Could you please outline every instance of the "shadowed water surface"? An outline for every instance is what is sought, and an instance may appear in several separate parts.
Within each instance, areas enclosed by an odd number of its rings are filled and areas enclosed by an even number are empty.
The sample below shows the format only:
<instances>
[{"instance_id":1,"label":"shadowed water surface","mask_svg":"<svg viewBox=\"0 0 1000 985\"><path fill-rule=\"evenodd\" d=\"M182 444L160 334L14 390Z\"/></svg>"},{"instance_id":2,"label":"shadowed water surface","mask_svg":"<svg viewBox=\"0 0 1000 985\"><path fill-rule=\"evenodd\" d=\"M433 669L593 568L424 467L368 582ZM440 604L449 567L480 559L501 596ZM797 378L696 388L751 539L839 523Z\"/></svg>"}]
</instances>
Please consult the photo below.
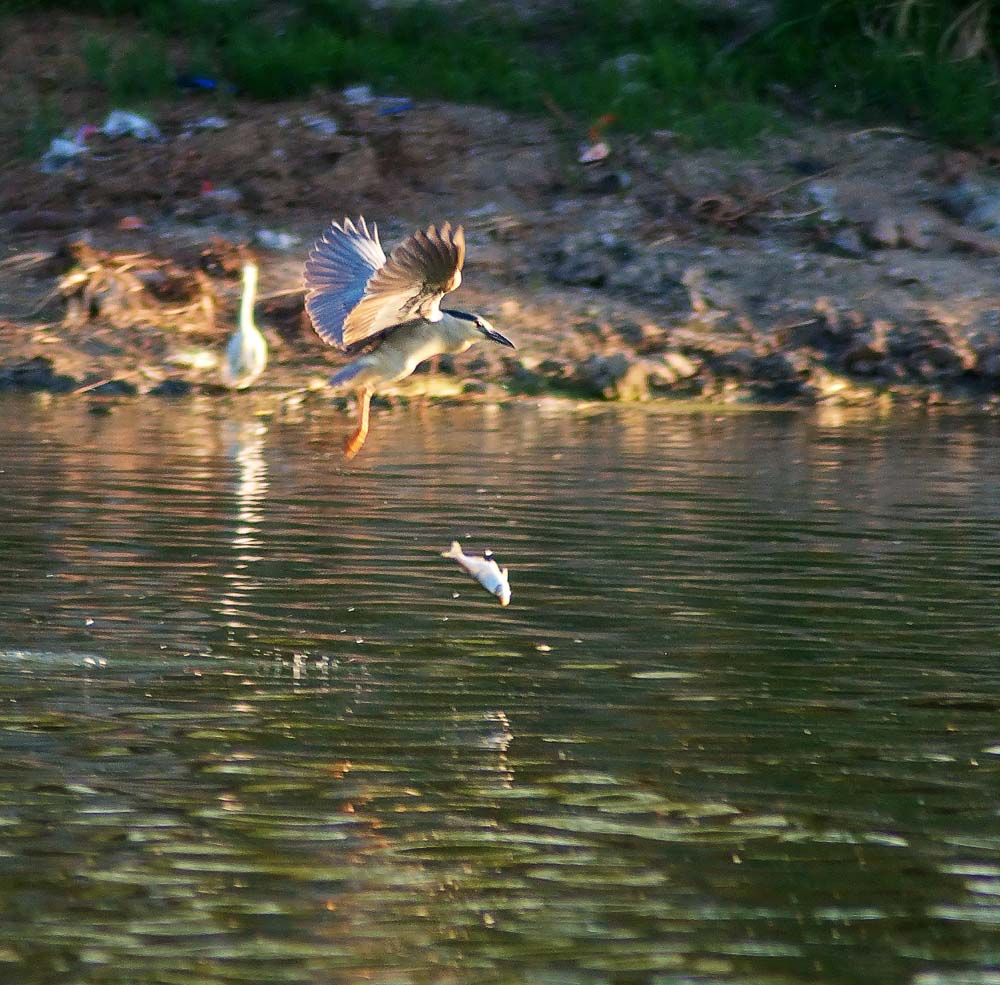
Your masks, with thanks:
<instances>
[{"instance_id":1,"label":"shadowed water surface","mask_svg":"<svg viewBox=\"0 0 1000 985\"><path fill-rule=\"evenodd\" d=\"M0 460L0 982L121 985L256 983L639 985L814 983L984 985L1000 979L1000 665L998 659L1000 427L994 419L870 415L587 412L555 406L414 409L377 418L370 447L348 468L337 453L347 421L325 410L303 420L259 419L243 407L135 405L108 415L6 400ZM514 601L506 611L439 554L455 536L510 565Z\"/></svg>"}]
</instances>

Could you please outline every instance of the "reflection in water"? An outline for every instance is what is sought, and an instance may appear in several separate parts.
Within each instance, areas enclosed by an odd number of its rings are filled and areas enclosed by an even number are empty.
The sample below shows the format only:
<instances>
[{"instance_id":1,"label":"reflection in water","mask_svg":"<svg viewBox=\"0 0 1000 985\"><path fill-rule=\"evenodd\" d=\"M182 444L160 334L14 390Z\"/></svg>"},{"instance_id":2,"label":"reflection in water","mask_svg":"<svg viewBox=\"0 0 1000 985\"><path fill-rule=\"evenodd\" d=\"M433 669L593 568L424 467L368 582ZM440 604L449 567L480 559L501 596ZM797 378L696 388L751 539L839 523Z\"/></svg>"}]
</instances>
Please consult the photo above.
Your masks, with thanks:
<instances>
[{"instance_id":1,"label":"reflection in water","mask_svg":"<svg viewBox=\"0 0 1000 985\"><path fill-rule=\"evenodd\" d=\"M260 546L260 541L256 539L262 519L261 510L268 486L266 475L266 464L263 457L264 439L267 432L266 425L260 422L240 422L235 425L237 432L231 439L230 454L238 469L238 478L235 490L235 498L239 523L233 543L236 548ZM256 558L240 558L240 560L256 560Z\"/></svg>"},{"instance_id":2,"label":"reflection in water","mask_svg":"<svg viewBox=\"0 0 1000 985\"><path fill-rule=\"evenodd\" d=\"M46 409L10 401L0 452L0 786L0 981L296 985L514 983L647 985L900 982L927 985L992 982L1000 941L997 610L998 423L984 418L879 416L823 407L812 414L667 414L603 407L432 408L378 422L379 441L347 468L338 452L342 419L321 409L298 420L229 420L207 405L91 418L69 402ZM454 537L501 548L518 582L514 604L502 611L437 555Z\"/></svg>"},{"instance_id":3,"label":"reflection in water","mask_svg":"<svg viewBox=\"0 0 1000 985\"><path fill-rule=\"evenodd\" d=\"M252 605L252 595L262 587L253 574L254 565L263 560L259 553L263 546L262 529L268 484L264 451L267 426L263 421L256 419L222 422L226 449L237 470L233 493L235 508L235 522L231 539L233 561L231 569L225 573L226 587L219 604L219 613L229 620L224 625L233 630L242 628L243 609Z\"/></svg>"}]
</instances>

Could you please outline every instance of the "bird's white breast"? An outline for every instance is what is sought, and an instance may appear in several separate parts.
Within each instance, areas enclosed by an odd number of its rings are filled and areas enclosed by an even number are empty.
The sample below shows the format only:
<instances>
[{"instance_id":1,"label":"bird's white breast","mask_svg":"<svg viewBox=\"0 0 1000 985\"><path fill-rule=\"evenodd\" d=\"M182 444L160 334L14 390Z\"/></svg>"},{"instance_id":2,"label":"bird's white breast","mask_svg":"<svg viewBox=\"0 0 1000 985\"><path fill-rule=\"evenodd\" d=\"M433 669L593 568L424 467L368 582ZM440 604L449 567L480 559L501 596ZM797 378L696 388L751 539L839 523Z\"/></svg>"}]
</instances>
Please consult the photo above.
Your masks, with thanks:
<instances>
[{"instance_id":1,"label":"bird's white breast","mask_svg":"<svg viewBox=\"0 0 1000 985\"><path fill-rule=\"evenodd\" d=\"M435 356L445 354L458 354L465 351L472 345L473 340L449 330L443 321L401 328L383 344L379 353L379 359L389 379L396 381L411 375L419 364Z\"/></svg>"}]
</instances>

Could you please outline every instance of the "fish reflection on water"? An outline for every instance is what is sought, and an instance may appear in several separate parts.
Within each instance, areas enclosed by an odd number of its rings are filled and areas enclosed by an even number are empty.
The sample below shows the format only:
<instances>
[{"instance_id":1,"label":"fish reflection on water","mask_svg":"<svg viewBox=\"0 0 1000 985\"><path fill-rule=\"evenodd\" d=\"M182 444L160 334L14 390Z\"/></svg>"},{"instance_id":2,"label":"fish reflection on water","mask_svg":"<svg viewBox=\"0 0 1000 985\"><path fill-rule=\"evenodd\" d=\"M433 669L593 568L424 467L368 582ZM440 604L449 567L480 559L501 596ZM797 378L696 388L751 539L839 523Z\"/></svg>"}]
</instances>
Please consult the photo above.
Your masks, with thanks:
<instances>
[{"instance_id":1,"label":"fish reflection on water","mask_svg":"<svg viewBox=\"0 0 1000 985\"><path fill-rule=\"evenodd\" d=\"M310 409L294 426L280 419L229 420L195 400L181 408L91 417L69 404L11 404L0 440L4 474L0 489L0 689L0 982L270 984L495 982L638 983L985 985L1000 953L1000 871L996 830L997 716L996 518L1000 511L1000 441L995 422L951 416L876 418L822 408L814 414L664 415L622 408L461 407L385 416L379 446L349 471L328 439L338 415ZM456 576L436 554L460 530L517 558L518 600L499 619L492 605L460 605L426 587Z\"/></svg>"}]
</instances>

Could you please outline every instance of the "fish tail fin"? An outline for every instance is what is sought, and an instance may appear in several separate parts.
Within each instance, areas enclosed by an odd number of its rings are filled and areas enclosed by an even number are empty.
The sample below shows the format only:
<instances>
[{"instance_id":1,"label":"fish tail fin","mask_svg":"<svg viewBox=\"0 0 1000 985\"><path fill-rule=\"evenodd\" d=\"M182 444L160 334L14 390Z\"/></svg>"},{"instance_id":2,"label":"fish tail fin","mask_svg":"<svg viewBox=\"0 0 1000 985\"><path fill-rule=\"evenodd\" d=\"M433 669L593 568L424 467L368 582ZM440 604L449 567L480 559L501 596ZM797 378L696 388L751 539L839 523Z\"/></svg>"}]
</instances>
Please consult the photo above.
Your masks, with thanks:
<instances>
[{"instance_id":1,"label":"fish tail fin","mask_svg":"<svg viewBox=\"0 0 1000 985\"><path fill-rule=\"evenodd\" d=\"M463 554L460 543L457 541L452 541L451 545L448 551L442 553L442 557L449 558L454 558L461 557Z\"/></svg>"}]
</instances>

